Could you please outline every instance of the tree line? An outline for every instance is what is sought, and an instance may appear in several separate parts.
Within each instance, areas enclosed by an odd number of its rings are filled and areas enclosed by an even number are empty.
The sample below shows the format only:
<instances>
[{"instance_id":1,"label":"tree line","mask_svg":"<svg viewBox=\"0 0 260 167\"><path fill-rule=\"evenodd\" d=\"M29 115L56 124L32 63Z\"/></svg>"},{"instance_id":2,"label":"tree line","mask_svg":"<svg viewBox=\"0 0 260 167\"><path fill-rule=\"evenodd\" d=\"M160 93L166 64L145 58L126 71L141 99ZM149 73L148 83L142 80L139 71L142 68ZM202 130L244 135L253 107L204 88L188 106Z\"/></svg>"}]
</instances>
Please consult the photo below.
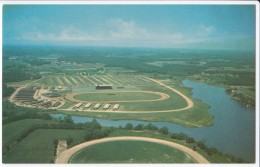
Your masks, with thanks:
<instances>
[{"instance_id":1,"label":"tree line","mask_svg":"<svg viewBox=\"0 0 260 167\"><path fill-rule=\"evenodd\" d=\"M243 158L234 156L234 155L229 154L225 154L220 151L216 148L214 147L210 147L205 144L205 141L197 141L193 138L183 133L170 133L168 128L165 126L159 128L156 126L150 123L146 125L142 124L139 124L135 126L133 124L129 123L127 123L124 127L122 126L117 127L120 129L133 130L137 130L141 131L146 130L156 131L164 135L170 136L170 138L176 140L183 141L190 145L193 145L192 148L195 152L196 151L199 149L205 151L205 152L208 156L217 155L224 156L229 158L231 162L238 163L248 163Z\"/></svg>"},{"instance_id":2,"label":"tree line","mask_svg":"<svg viewBox=\"0 0 260 167\"><path fill-rule=\"evenodd\" d=\"M19 106L17 106L10 102L5 100L4 102L3 100L2 106L3 108L2 115L4 118L2 121L3 125L12 122L24 119L36 119L51 120L52 118L47 112L50 110L44 110L37 108L31 108ZM44 112L41 111L46 111L46 113Z\"/></svg>"}]
</instances>

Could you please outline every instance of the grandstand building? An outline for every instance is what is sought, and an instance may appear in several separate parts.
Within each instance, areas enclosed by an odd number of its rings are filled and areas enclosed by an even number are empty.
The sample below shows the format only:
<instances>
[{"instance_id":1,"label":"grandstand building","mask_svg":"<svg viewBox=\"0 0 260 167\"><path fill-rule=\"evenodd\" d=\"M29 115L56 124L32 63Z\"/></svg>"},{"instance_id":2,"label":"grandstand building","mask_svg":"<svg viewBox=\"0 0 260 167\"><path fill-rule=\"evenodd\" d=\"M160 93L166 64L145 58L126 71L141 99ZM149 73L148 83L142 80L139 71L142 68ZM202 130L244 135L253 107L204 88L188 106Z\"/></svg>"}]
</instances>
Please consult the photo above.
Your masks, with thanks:
<instances>
[{"instance_id":1,"label":"grandstand building","mask_svg":"<svg viewBox=\"0 0 260 167\"><path fill-rule=\"evenodd\" d=\"M96 88L97 90L104 89L112 89L112 86L110 85L97 85Z\"/></svg>"}]
</instances>

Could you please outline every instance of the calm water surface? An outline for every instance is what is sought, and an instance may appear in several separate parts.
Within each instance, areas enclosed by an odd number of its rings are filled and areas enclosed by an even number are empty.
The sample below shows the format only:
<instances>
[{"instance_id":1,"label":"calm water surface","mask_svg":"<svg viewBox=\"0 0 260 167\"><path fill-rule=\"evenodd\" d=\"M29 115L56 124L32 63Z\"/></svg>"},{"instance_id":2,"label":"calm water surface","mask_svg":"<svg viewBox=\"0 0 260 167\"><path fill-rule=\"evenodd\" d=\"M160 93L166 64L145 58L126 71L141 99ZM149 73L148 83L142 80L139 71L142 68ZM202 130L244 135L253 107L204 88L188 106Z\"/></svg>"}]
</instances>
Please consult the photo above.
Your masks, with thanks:
<instances>
[{"instance_id":1,"label":"calm water surface","mask_svg":"<svg viewBox=\"0 0 260 167\"><path fill-rule=\"evenodd\" d=\"M104 126L123 126L127 123L131 122L134 126L140 123L145 124L151 123L159 127L167 126L171 132L182 132L187 134L191 136L197 140L201 140L205 141L207 146L213 146L225 153L231 153L234 155L239 156L251 161L254 161L255 153L255 110L247 108L241 106L230 98L223 88L215 86L211 86L187 80L183 80L183 84L187 87L193 88L193 93L192 97L198 99L199 99L208 104L211 105L209 112L215 116L214 120L214 126L206 127L192 128L188 128L181 126L177 124L164 122L152 122L129 120L112 121L103 119L98 119L96 120ZM90 121L94 118L87 117L71 116L75 123L81 123ZM52 114L53 117L58 117L63 116L62 114Z\"/></svg>"}]
</instances>

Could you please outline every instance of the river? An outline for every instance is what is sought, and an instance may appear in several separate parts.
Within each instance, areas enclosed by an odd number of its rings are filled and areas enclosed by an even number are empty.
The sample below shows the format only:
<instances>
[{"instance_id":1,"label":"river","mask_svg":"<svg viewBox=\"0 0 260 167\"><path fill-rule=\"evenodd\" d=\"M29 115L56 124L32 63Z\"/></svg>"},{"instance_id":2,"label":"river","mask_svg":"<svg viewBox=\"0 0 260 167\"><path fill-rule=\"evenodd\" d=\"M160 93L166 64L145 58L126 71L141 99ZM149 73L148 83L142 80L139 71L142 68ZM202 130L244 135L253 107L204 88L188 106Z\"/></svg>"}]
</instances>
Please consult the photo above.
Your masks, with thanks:
<instances>
[{"instance_id":1,"label":"river","mask_svg":"<svg viewBox=\"0 0 260 167\"><path fill-rule=\"evenodd\" d=\"M208 85L187 80L184 80L183 83L186 87L192 88L192 98L199 99L211 106L209 112L215 116L214 121L213 119L214 125L209 127L187 128L180 125L174 123L162 122L151 122L131 120L125 120L113 121L102 119L98 119L96 120L104 126L123 126L127 123L132 123L133 125L142 124L146 124L151 123L159 127L167 126L170 132L182 132L187 134L197 140L201 140L205 141L207 146L212 146L217 148L223 152L228 153L245 158L245 159L253 162L255 159L255 111L250 108L243 107L236 102L231 99L229 95L225 91L225 89L220 87ZM88 117L72 116L73 121L76 123L91 121L93 118ZM58 117L62 116L62 114L52 114L53 117Z\"/></svg>"}]
</instances>

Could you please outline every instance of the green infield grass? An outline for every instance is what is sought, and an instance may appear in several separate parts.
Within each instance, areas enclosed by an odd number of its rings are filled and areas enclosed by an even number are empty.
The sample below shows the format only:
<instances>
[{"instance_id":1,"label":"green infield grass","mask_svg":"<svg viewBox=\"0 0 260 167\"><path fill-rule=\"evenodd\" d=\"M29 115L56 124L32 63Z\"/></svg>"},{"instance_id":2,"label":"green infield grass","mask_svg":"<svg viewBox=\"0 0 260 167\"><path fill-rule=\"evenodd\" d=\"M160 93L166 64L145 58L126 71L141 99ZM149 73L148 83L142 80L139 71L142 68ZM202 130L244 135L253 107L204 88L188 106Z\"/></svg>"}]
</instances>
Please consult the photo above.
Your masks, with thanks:
<instances>
[{"instance_id":1,"label":"green infield grass","mask_svg":"<svg viewBox=\"0 0 260 167\"><path fill-rule=\"evenodd\" d=\"M147 142L141 141L111 141L90 146L79 151L78 153L74 154L70 160L70 163L195 163L195 161L188 155L176 149L163 145L156 143Z\"/></svg>"},{"instance_id":2,"label":"green infield grass","mask_svg":"<svg viewBox=\"0 0 260 167\"><path fill-rule=\"evenodd\" d=\"M149 92L116 92L110 91L112 92L99 92L85 93L74 96L74 98L79 100L86 101L124 101L129 101L146 100L156 100L161 98L161 96L152 92L148 93Z\"/></svg>"}]
</instances>

